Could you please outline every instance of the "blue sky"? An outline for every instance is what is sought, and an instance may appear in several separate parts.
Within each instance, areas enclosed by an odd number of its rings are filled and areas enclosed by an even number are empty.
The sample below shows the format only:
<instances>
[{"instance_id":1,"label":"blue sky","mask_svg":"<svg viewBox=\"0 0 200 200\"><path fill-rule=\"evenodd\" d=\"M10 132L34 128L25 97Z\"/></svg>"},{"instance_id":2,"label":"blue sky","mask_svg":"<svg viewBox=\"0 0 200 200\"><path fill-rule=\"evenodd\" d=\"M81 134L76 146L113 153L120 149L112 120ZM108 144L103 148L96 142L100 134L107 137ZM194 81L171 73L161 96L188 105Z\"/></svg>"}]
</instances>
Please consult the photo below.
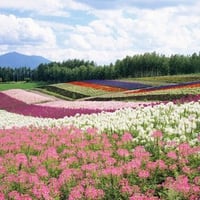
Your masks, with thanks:
<instances>
[{"instance_id":1,"label":"blue sky","mask_svg":"<svg viewBox=\"0 0 200 200\"><path fill-rule=\"evenodd\" d=\"M29 55L41 55L53 61L61 61L75 58L89 60L93 60L98 64L108 64L129 55L137 54L156 51L157 53L169 55L177 53L180 54L190 54L200 51L200 14L199 10L200 4L199 0L100 0L20 0L8 0L4 1L0 1L0 55L11 51L15 51Z\"/></svg>"}]
</instances>

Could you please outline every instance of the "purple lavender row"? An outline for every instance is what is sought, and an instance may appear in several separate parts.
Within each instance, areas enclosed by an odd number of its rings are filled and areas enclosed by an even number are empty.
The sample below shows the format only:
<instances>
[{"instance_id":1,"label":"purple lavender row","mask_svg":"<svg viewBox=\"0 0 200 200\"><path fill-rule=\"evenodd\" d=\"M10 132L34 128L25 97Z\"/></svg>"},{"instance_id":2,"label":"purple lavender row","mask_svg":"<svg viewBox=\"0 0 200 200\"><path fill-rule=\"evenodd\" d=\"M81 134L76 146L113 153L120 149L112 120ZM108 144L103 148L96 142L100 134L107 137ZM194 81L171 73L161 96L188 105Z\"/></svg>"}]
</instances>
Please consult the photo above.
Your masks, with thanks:
<instances>
[{"instance_id":1,"label":"purple lavender row","mask_svg":"<svg viewBox=\"0 0 200 200\"><path fill-rule=\"evenodd\" d=\"M150 85L142 84L143 83L127 82L123 81L111 80L87 80L82 82L92 83L96 84L109 86L121 88L129 90L134 89L139 89L144 88L151 87Z\"/></svg>"},{"instance_id":2,"label":"purple lavender row","mask_svg":"<svg viewBox=\"0 0 200 200\"><path fill-rule=\"evenodd\" d=\"M98 113L102 112L102 110L98 109L88 109L82 108L84 109L78 108L79 109L62 108L58 108L45 106L33 105L27 104L16 99L12 98L7 95L0 92L0 108L9 112L20 114L27 116L39 117L48 118L56 118L54 119L62 118L66 116L73 116L79 113L80 114L87 114ZM110 110L104 110L104 111L108 111L110 112L115 110L108 109Z\"/></svg>"}]
</instances>

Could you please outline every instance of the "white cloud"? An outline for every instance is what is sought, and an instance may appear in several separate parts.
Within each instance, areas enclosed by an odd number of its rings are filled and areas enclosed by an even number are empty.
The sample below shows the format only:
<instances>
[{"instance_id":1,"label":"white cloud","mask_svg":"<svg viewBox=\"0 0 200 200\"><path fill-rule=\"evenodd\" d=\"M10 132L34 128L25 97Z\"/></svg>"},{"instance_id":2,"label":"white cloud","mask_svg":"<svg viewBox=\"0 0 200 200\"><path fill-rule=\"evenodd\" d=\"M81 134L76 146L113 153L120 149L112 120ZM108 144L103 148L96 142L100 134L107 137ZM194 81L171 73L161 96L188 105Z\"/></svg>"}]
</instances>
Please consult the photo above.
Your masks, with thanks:
<instances>
[{"instance_id":1,"label":"white cloud","mask_svg":"<svg viewBox=\"0 0 200 200\"><path fill-rule=\"evenodd\" d=\"M192 6L188 6L168 7L154 10L133 8L128 10L94 10L90 12L98 18L91 22L86 26L74 26L73 30L66 39L67 48L71 48L68 55L76 55L76 56L89 58L93 60L97 60L101 63L108 63L122 57L124 57L128 54L150 52L155 51L159 53L165 53L169 55L174 53L187 54L200 51L200 17L196 8L197 4Z\"/></svg>"},{"instance_id":2,"label":"white cloud","mask_svg":"<svg viewBox=\"0 0 200 200\"><path fill-rule=\"evenodd\" d=\"M0 35L0 50L4 51L12 49L21 52L32 54L42 55L52 60L62 61L71 58L76 58L93 60L100 64L113 62L117 59L137 53L151 52L155 51L159 53L165 53L169 55L173 53L180 53L188 54L199 51L200 47L200 18L199 11L200 3L194 4L195 0L191 1L191 5L187 5L185 0L179 0L178 6L157 8L158 9L139 8L133 6L127 9L123 4L122 0L115 0L122 5L120 9L108 9L103 10L93 9L86 5L73 0L52 0L50 1L46 0L42 1L38 0L32 1L19 0L17 5L13 0L0 1L0 9L8 7L10 8L37 11L51 16L52 21L45 21L45 16L42 21L34 20L34 16L25 18L20 18L13 15L6 15L0 14L0 24L1 28ZM92 17L91 19L82 19L83 23L76 22L72 23L74 18L72 10L81 10L81 13L87 13L79 16ZM68 13L68 18L62 18L62 21L58 22L59 16L54 22L54 15L61 15ZM126 5L133 5L135 1L128 0ZM164 6L164 1L160 1ZM168 1L172 3L172 0Z\"/></svg>"},{"instance_id":3,"label":"white cloud","mask_svg":"<svg viewBox=\"0 0 200 200\"><path fill-rule=\"evenodd\" d=\"M55 46L56 44L56 39L53 32L50 28L41 26L32 19L30 18L17 18L16 16L12 15L0 15L0 25L1 29L0 34L0 44L3 45L11 45L17 46L17 45L21 46L25 45L32 45L32 49L35 46L42 46L40 45Z\"/></svg>"},{"instance_id":4,"label":"white cloud","mask_svg":"<svg viewBox=\"0 0 200 200\"><path fill-rule=\"evenodd\" d=\"M62 5L60 2L60 0L33 0L29 1L25 0L18 0L17 2L12 0L7 0L5 1L1 1L0 4L0 8L5 9L17 9L21 11L35 11L38 13L48 13L48 14L52 12L54 14L53 10L54 11L57 11L61 9L62 9Z\"/></svg>"},{"instance_id":5,"label":"white cloud","mask_svg":"<svg viewBox=\"0 0 200 200\"><path fill-rule=\"evenodd\" d=\"M8 9L19 10L20 12L25 11L31 11L35 13L39 13L41 15L58 16L62 16L69 17L69 10L88 10L89 8L88 6L82 3L74 1L75 0L28 0L30 1L24 0L17 0L17 4L15 0L7 0L5 1L0 1L0 9Z\"/></svg>"}]
</instances>

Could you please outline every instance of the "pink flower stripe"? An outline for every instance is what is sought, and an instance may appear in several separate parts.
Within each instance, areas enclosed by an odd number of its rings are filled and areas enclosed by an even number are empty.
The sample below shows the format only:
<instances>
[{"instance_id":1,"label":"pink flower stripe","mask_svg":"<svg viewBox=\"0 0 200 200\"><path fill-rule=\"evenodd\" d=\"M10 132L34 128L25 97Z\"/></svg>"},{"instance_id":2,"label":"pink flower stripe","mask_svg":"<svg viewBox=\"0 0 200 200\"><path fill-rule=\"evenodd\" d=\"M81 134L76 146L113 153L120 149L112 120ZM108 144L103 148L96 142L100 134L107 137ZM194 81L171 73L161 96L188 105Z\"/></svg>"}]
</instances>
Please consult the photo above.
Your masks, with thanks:
<instances>
[{"instance_id":1,"label":"pink flower stripe","mask_svg":"<svg viewBox=\"0 0 200 200\"><path fill-rule=\"evenodd\" d=\"M56 119L65 117L66 116L73 116L77 114L77 113L81 114L85 114L98 113L103 111L97 108L95 109L79 108L75 109L71 108L48 107L47 106L33 105L28 104L13 98L12 98L5 94L0 92L0 100L1 98L0 105L0 109L3 109L10 112L20 114L27 116L41 117L46 118L56 118ZM107 111L115 111L111 109L107 109L109 110L104 110Z\"/></svg>"},{"instance_id":2,"label":"pink flower stripe","mask_svg":"<svg viewBox=\"0 0 200 200\"><path fill-rule=\"evenodd\" d=\"M54 101L55 99L54 97L41 95L36 93L27 91L20 89L13 89L4 91L1 92L7 95L20 101L24 102L28 104L32 104L44 102Z\"/></svg>"},{"instance_id":3,"label":"pink flower stripe","mask_svg":"<svg viewBox=\"0 0 200 200\"><path fill-rule=\"evenodd\" d=\"M26 128L5 130L0 130L0 199L29 199L60 200L65 199L74 200L89 199L87 200L120 199L130 199L134 200L138 199L153 200L169 199L172 195L178 199L198 200L200 192L200 178L197 160L199 156L200 146L191 146L187 143L181 143L176 146L171 146L162 139L162 132L156 131L153 135L152 142L143 145L138 142L133 142L134 134L127 132L121 135L113 134L113 136L105 133L99 134L97 129L93 128L88 128L85 132L70 125L70 127L37 129L32 127L31 129Z\"/></svg>"},{"instance_id":4,"label":"pink flower stripe","mask_svg":"<svg viewBox=\"0 0 200 200\"><path fill-rule=\"evenodd\" d=\"M57 101L42 103L36 105L38 105L52 107L66 108L81 109L79 108L86 109L94 109L107 110L111 109L114 110L131 107L131 108L135 108L139 106L144 106L151 105L155 102L131 102L113 101L72 101L74 102L70 101L58 100Z\"/></svg>"},{"instance_id":5,"label":"pink flower stripe","mask_svg":"<svg viewBox=\"0 0 200 200\"><path fill-rule=\"evenodd\" d=\"M113 92L126 91L126 89L115 87L103 85L92 83L78 81L74 81L69 83L75 85L86 87L87 87L91 88L96 89L107 91Z\"/></svg>"}]
</instances>

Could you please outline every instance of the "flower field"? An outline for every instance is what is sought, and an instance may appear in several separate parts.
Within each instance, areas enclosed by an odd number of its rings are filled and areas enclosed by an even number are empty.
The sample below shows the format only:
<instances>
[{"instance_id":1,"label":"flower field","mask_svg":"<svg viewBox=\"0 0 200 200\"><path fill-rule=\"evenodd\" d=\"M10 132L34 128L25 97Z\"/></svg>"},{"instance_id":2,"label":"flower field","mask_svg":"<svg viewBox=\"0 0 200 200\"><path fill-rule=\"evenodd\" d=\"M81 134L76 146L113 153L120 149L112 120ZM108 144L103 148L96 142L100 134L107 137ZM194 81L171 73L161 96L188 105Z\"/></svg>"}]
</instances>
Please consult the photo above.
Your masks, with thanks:
<instances>
[{"instance_id":1,"label":"flower field","mask_svg":"<svg viewBox=\"0 0 200 200\"><path fill-rule=\"evenodd\" d=\"M21 90L8 90L0 94L0 200L67 200L108 200L112 199L127 200L200 200L200 99L200 95L193 96L170 102L126 102L112 101L106 102L86 101L66 101Z\"/></svg>"},{"instance_id":2,"label":"flower field","mask_svg":"<svg viewBox=\"0 0 200 200\"><path fill-rule=\"evenodd\" d=\"M109 80L86 80L88 81L83 81L84 84L87 83L100 85L113 87L125 89L123 90L131 90L135 89L144 88L150 87L150 85L148 85L140 83L130 82L125 81Z\"/></svg>"},{"instance_id":3,"label":"flower field","mask_svg":"<svg viewBox=\"0 0 200 200\"><path fill-rule=\"evenodd\" d=\"M127 93L143 93L155 91L159 91L176 89L194 88L200 88L200 81L195 81L195 82L179 83L180 84L168 85L154 87L143 89L138 90L134 91L127 91Z\"/></svg>"},{"instance_id":4,"label":"flower field","mask_svg":"<svg viewBox=\"0 0 200 200\"><path fill-rule=\"evenodd\" d=\"M98 101L105 100L126 100L153 101L157 101L174 100L187 96L193 95L194 96L200 94L200 81L196 81L194 82L190 82L174 84L170 84L158 86L154 86L146 88L140 89L131 90L127 90L123 92L117 93L112 93L106 94L96 97L90 98L90 100L100 100Z\"/></svg>"},{"instance_id":5,"label":"flower field","mask_svg":"<svg viewBox=\"0 0 200 200\"><path fill-rule=\"evenodd\" d=\"M90 82L86 81L74 81L72 82L71 83L71 84L85 87L89 88L93 88L98 90L102 90L112 92L124 91L126 90L119 87L116 87L108 85L101 84L97 84L93 81Z\"/></svg>"}]
</instances>

